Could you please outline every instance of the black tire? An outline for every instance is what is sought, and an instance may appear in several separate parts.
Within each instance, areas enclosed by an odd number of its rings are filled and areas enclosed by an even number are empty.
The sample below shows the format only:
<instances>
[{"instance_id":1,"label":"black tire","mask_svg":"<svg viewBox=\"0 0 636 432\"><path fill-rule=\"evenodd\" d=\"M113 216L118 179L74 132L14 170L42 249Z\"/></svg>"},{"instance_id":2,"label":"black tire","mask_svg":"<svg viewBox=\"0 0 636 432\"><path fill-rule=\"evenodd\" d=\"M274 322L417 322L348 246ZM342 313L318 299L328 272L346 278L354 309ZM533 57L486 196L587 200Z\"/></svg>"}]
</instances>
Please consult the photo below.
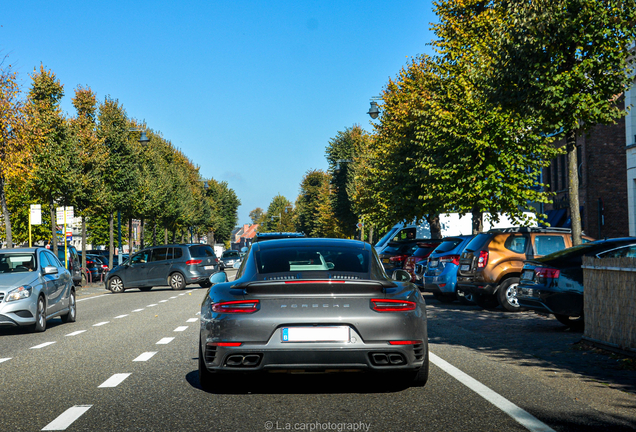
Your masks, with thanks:
<instances>
[{"instance_id":1,"label":"black tire","mask_svg":"<svg viewBox=\"0 0 636 432\"><path fill-rule=\"evenodd\" d=\"M60 316L61 319L63 323L74 322L76 322L76 300L75 291L73 290L72 289L69 298L69 312L66 314Z\"/></svg>"},{"instance_id":2,"label":"black tire","mask_svg":"<svg viewBox=\"0 0 636 432\"><path fill-rule=\"evenodd\" d=\"M464 293L464 296L457 296L460 303L460 304L467 305L475 305L474 299L474 295L471 293Z\"/></svg>"},{"instance_id":3,"label":"black tire","mask_svg":"<svg viewBox=\"0 0 636 432\"><path fill-rule=\"evenodd\" d=\"M208 371L203 358L203 352L201 346L201 341L199 341L199 355L198 359L199 379L200 385L203 390L208 392L212 390L213 386L214 374Z\"/></svg>"},{"instance_id":4,"label":"black tire","mask_svg":"<svg viewBox=\"0 0 636 432\"><path fill-rule=\"evenodd\" d=\"M512 312L519 312L521 309L519 305L518 301L516 297L516 290L519 283L519 278L515 277L511 277L503 281L500 285L498 289L497 296L499 303L505 311Z\"/></svg>"},{"instance_id":5,"label":"black tire","mask_svg":"<svg viewBox=\"0 0 636 432\"><path fill-rule=\"evenodd\" d=\"M181 290L185 288L186 284L185 278L184 277L181 273L177 272L175 272L169 276L169 280L168 281L170 286L174 290Z\"/></svg>"},{"instance_id":6,"label":"black tire","mask_svg":"<svg viewBox=\"0 0 636 432\"><path fill-rule=\"evenodd\" d=\"M423 387L427 383L429 375L429 359L427 354L425 360L422 366L414 375L412 383L412 386L419 387Z\"/></svg>"},{"instance_id":7,"label":"black tire","mask_svg":"<svg viewBox=\"0 0 636 432\"><path fill-rule=\"evenodd\" d=\"M39 296L36 306L36 312L35 316L36 322L31 327L31 332L45 332L47 323L46 320L46 302L43 296Z\"/></svg>"},{"instance_id":8,"label":"black tire","mask_svg":"<svg viewBox=\"0 0 636 432\"><path fill-rule=\"evenodd\" d=\"M565 315L555 314L555 318L562 324L567 326L573 330L578 331L584 331L584 318L583 314L577 317L572 317Z\"/></svg>"},{"instance_id":9,"label":"black tire","mask_svg":"<svg viewBox=\"0 0 636 432\"><path fill-rule=\"evenodd\" d=\"M125 286L124 288L123 281L118 276L114 276L109 280L108 284L110 291L116 294L119 294L124 292L125 290Z\"/></svg>"},{"instance_id":10,"label":"black tire","mask_svg":"<svg viewBox=\"0 0 636 432\"><path fill-rule=\"evenodd\" d=\"M433 294L434 298L442 303L447 304L453 303L456 299L456 295L454 293L452 294L440 293L436 292L434 293Z\"/></svg>"},{"instance_id":11,"label":"black tire","mask_svg":"<svg viewBox=\"0 0 636 432\"><path fill-rule=\"evenodd\" d=\"M208 288L212 286L212 283L208 280L209 281L201 282L198 284L203 288Z\"/></svg>"},{"instance_id":12,"label":"black tire","mask_svg":"<svg viewBox=\"0 0 636 432\"><path fill-rule=\"evenodd\" d=\"M151 290L153 288L151 287L139 287L139 290L143 292L146 292Z\"/></svg>"},{"instance_id":13,"label":"black tire","mask_svg":"<svg viewBox=\"0 0 636 432\"><path fill-rule=\"evenodd\" d=\"M481 295L473 295L474 301L478 306L484 309L491 310L496 308L499 304L497 297L492 295L483 294Z\"/></svg>"}]
</instances>

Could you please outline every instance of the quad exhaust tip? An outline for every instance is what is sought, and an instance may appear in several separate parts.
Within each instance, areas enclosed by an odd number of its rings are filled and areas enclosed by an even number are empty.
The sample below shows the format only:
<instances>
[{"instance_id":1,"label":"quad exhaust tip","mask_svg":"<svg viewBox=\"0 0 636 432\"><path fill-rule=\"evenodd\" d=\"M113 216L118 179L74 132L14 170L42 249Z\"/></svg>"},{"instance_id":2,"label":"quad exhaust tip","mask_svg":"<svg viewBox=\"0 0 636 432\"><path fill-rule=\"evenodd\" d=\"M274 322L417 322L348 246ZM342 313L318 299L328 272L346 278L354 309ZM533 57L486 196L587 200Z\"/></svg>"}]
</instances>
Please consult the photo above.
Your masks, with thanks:
<instances>
[{"instance_id":1,"label":"quad exhaust tip","mask_svg":"<svg viewBox=\"0 0 636 432\"><path fill-rule=\"evenodd\" d=\"M406 360L402 353L372 353L371 356L372 363L377 366L389 366L389 365L393 366L406 364Z\"/></svg>"},{"instance_id":2,"label":"quad exhaust tip","mask_svg":"<svg viewBox=\"0 0 636 432\"><path fill-rule=\"evenodd\" d=\"M231 367L253 367L257 366L260 362L261 358L261 354L252 354L244 355L236 354L228 357L225 362L225 365Z\"/></svg>"}]
</instances>

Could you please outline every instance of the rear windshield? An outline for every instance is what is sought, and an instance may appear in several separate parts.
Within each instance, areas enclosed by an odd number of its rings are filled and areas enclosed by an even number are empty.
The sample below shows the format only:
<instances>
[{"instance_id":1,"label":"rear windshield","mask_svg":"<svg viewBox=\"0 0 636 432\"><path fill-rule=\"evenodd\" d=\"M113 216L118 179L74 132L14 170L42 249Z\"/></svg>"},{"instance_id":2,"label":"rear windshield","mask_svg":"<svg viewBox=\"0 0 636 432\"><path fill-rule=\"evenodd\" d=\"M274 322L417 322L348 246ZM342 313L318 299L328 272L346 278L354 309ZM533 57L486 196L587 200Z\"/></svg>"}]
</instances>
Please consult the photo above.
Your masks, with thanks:
<instances>
[{"instance_id":1,"label":"rear windshield","mask_svg":"<svg viewBox=\"0 0 636 432\"><path fill-rule=\"evenodd\" d=\"M401 243L387 246L382 252L382 254L404 254L411 255L417 247L418 247L416 243L409 242L407 243Z\"/></svg>"},{"instance_id":2,"label":"rear windshield","mask_svg":"<svg viewBox=\"0 0 636 432\"><path fill-rule=\"evenodd\" d=\"M235 257L239 257L239 252L235 250L226 250L228 251L224 251L222 255L223 258Z\"/></svg>"},{"instance_id":3,"label":"rear windshield","mask_svg":"<svg viewBox=\"0 0 636 432\"><path fill-rule=\"evenodd\" d=\"M444 240L441 244L438 245L434 252L437 253L443 253L448 252L456 248L463 240L458 238L451 238L453 239L448 239Z\"/></svg>"},{"instance_id":4,"label":"rear windshield","mask_svg":"<svg viewBox=\"0 0 636 432\"><path fill-rule=\"evenodd\" d=\"M193 258L211 257L215 256L214 252L211 246L207 245L196 245L194 246L189 246L190 253Z\"/></svg>"},{"instance_id":5,"label":"rear windshield","mask_svg":"<svg viewBox=\"0 0 636 432\"><path fill-rule=\"evenodd\" d=\"M479 250L491 239L492 235L492 234L485 233L481 233L481 234L476 235L469 243L466 247L465 251L474 251Z\"/></svg>"},{"instance_id":6,"label":"rear windshield","mask_svg":"<svg viewBox=\"0 0 636 432\"><path fill-rule=\"evenodd\" d=\"M425 257L429 256L432 251L434 250L437 245L438 244L432 244L429 246L419 246L415 251L412 256L417 257Z\"/></svg>"},{"instance_id":7,"label":"rear windshield","mask_svg":"<svg viewBox=\"0 0 636 432\"><path fill-rule=\"evenodd\" d=\"M333 247L297 247L293 248L281 248L262 250L255 253L258 272L262 274L289 272L343 272L364 273L368 272L369 264L369 256L368 251Z\"/></svg>"}]
</instances>

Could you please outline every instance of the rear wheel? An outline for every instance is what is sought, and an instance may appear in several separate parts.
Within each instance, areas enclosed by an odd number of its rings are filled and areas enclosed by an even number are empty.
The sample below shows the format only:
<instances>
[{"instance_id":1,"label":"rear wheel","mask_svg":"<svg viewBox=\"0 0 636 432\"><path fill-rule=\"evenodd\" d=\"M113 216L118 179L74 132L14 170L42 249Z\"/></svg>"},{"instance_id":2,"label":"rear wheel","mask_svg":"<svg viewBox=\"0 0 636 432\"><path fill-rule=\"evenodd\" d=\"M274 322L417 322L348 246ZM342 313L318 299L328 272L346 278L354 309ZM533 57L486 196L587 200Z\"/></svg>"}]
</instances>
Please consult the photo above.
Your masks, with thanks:
<instances>
[{"instance_id":1,"label":"rear wheel","mask_svg":"<svg viewBox=\"0 0 636 432\"><path fill-rule=\"evenodd\" d=\"M505 311L512 312L517 312L521 310L516 296L517 288L519 284L519 278L515 277L507 279L503 281L498 290L497 296L500 304Z\"/></svg>"},{"instance_id":2,"label":"rear wheel","mask_svg":"<svg viewBox=\"0 0 636 432\"><path fill-rule=\"evenodd\" d=\"M429 374L429 365L428 356L427 354L425 361L422 366L414 375L412 385L416 387L423 387L427 383Z\"/></svg>"},{"instance_id":3,"label":"rear wheel","mask_svg":"<svg viewBox=\"0 0 636 432\"><path fill-rule=\"evenodd\" d=\"M185 288L186 284L185 279L181 273L176 272L172 274L171 274L169 278L169 284L172 288L174 290L181 290Z\"/></svg>"},{"instance_id":4,"label":"rear wheel","mask_svg":"<svg viewBox=\"0 0 636 432\"><path fill-rule=\"evenodd\" d=\"M567 326L573 330L580 331L584 330L584 318L583 314L577 317L572 317L565 315L555 314L555 318L562 324Z\"/></svg>"},{"instance_id":5,"label":"rear wheel","mask_svg":"<svg viewBox=\"0 0 636 432\"><path fill-rule=\"evenodd\" d=\"M123 283L123 282L120 277L115 276L109 280L109 284L108 284L110 291L117 294L119 293L123 293L125 290Z\"/></svg>"},{"instance_id":6,"label":"rear wheel","mask_svg":"<svg viewBox=\"0 0 636 432\"><path fill-rule=\"evenodd\" d=\"M69 310L67 314L63 315L60 316L61 319L63 323L74 322L76 321L76 301L75 292L76 291L72 290L69 297Z\"/></svg>"},{"instance_id":7,"label":"rear wheel","mask_svg":"<svg viewBox=\"0 0 636 432\"><path fill-rule=\"evenodd\" d=\"M208 288L212 286L212 283L208 280L204 282L200 282L199 285L204 288Z\"/></svg>"},{"instance_id":8,"label":"rear wheel","mask_svg":"<svg viewBox=\"0 0 636 432\"><path fill-rule=\"evenodd\" d=\"M205 391L211 391L212 389L213 378L213 374L209 372L205 364L203 356L203 352L201 346L201 342L199 342L199 356L198 360L199 378L201 388Z\"/></svg>"}]
</instances>

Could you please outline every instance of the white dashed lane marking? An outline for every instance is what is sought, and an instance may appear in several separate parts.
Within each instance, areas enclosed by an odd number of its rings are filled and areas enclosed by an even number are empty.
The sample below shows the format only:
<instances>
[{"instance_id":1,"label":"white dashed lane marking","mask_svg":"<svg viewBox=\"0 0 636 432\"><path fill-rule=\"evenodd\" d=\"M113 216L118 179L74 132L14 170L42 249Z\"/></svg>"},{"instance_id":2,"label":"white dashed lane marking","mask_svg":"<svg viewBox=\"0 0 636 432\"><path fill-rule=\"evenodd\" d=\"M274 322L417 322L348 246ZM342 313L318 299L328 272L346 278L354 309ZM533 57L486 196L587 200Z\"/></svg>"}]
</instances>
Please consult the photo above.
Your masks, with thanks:
<instances>
[{"instance_id":1,"label":"white dashed lane marking","mask_svg":"<svg viewBox=\"0 0 636 432\"><path fill-rule=\"evenodd\" d=\"M123 318L128 316L128 314L123 314L125 315L120 315L115 317L114 319L118 319Z\"/></svg>"},{"instance_id":2,"label":"white dashed lane marking","mask_svg":"<svg viewBox=\"0 0 636 432\"><path fill-rule=\"evenodd\" d=\"M53 344L57 342L54 341L53 342L49 342L43 343L42 344L31 347L30 349L40 349Z\"/></svg>"},{"instance_id":3,"label":"white dashed lane marking","mask_svg":"<svg viewBox=\"0 0 636 432\"><path fill-rule=\"evenodd\" d=\"M105 322L101 322L93 325L95 327L104 325L109 323L109 321Z\"/></svg>"},{"instance_id":4,"label":"white dashed lane marking","mask_svg":"<svg viewBox=\"0 0 636 432\"><path fill-rule=\"evenodd\" d=\"M181 296L185 295L185 293L181 293L181 294L178 295Z\"/></svg>"},{"instance_id":5,"label":"white dashed lane marking","mask_svg":"<svg viewBox=\"0 0 636 432\"><path fill-rule=\"evenodd\" d=\"M186 321L186 322L191 323L196 322L200 319L196 318L191 318Z\"/></svg>"},{"instance_id":6,"label":"white dashed lane marking","mask_svg":"<svg viewBox=\"0 0 636 432\"><path fill-rule=\"evenodd\" d=\"M170 299L176 299L177 297L178 296L174 296L170 297Z\"/></svg>"},{"instance_id":7,"label":"white dashed lane marking","mask_svg":"<svg viewBox=\"0 0 636 432\"><path fill-rule=\"evenodd\" d=\"M145 352L132 361L137 362L139 362L146 361L153 357L157 352Z\"/></svg>"},{"instance_id":8,"label":"white dashed lane marking","mask_svg":"<svg viewBox=\"0 0 636 432\"><path fill-rule=\"evenodd\" d=\"M153 307L158 305L156 304L149 304L151 305L147 305L147 307Z\"/></svg>"},{"instance_id":9,"label":"white dashed lane marking","mask_svg":"<svg viewBox=\"0 0 636 432\"><path fill-rule=\"evenodd\" d=\"M158 341L156 344L167 344L171 342L171 341L175 339L174 337L165 337Z\"/></svg>"},{"instance_id":10,"label":"white dashed lane marking","mask_svg":"<svg viewBox=\"0 0 636 432\"><path fill-rule=\"evenodd\" d=\"M78 299L77 298L76 302L79 302L96 298L99 298L110 294L103 294L94 297L90 297Z\"/></svg>"},{"instance_id":11,"label":"white dashed lane marking","mask_svg":"<svg viewBox=\"0 0 636 432\"><path fill-rule=\"evenodd\" d=\"M48 431L65 430L75 421L91 408L92 405L77 405L68 409L54 420L42 429L42 431Z\"/></svg>"},{"instance_id":12,"label":"white dashed lane marking","mask_svg":"<svg viewBox=\"0 0 636 432\"><path fill-rule=\"evenodd\" d=\"M12 359L10 358L0 358L0 363L6 362L7 361Z\"/></svg>"},{"instance_id":13,"label":"white dashed lane marking","mask_svg":"<svg viewBox=\"0 0 636 432\"><path fill-rule=\"evenodd\" d=\"M107 380L105 382L98 386L98 388L112 388L117 386L122 382L129 376L132 374L130 373L118 373L120 374L115 374L112 376Z\"/></svg>"},{"instance_id":14,"label":"white dashed lane marking","mask_svg":"<svg viewBox=\"0 0 636 432\"><path fill-rule=\"evenodd\" d=\"M144 310L144 308L140 308L142 309L136 309L131 312L139 312Z\"/></svg>"},{"instance_id":15,"label":"white dashed lane marking","mask_svg":"<svg viewBox=\"0 0 636 432\"><path fill-rule=\"evenodd\" d=\"M159 301L159 303L163 303L169 301L167 300L163 300Z\"/></svg>"},{"instance_id":16,"label":"white dashed lane marking","mask_svg":"<svg viewBox=\"0 0 636 432\"><path fill-rule=\"evenodd\" d=\"M75 336L80 334L86 332L86 330L81 330L77 331L67 334L66 337Z\"/></svg>"},{"instance_id":17,"label":"white dashed lane marking","mask_svg":"<svg viewBox=\"0 0 636 432\"><path fill-rule=\"evenodd\" d=\"M177 327L174 331L175 332L182 332L186 330L187 328L188 330L188 326L181 326Z\"/></svg>"}]
</instances>

